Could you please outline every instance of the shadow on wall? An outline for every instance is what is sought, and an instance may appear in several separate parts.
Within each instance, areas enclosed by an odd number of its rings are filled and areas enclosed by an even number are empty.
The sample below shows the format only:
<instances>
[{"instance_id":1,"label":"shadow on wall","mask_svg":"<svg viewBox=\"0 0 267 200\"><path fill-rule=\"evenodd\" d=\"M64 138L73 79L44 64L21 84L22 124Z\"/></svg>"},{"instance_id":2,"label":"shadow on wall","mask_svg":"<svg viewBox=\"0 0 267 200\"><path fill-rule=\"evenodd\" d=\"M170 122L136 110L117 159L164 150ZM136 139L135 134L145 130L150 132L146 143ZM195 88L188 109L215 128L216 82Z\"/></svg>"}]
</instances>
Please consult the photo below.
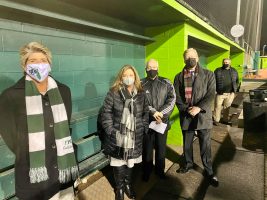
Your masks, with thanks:
<instances>
[{"instance_id":1,"label":"shadow on wall","mask_svg":"<svg viewBox=\"0 0 267 200\"><path fill-rule=\"evenodd\" d=\"M111 74L106 74L106 72L103 72L103 75L96 74L92 71L92 72L85 74L81 73L80 75L81 79L87 79L91 81L86 81L81 80L81 82L76 85L78 89L76 91L76 87L74 92L78 92L75 99L73 99L78 109L77 110L78 112L82 112L86 110L96 109L101 107L103 102L110 87L113 83L115 79L115 76ZM101 80L103 77L103 83Z\"/></svg>"},{"instance_id":2,"label":"shadow on wall","mask_svg":"<svg viewBox=\"0 0 267 200\"><path fill-rule=\"evenodd\" d=\"M89 82L85 84L85 98L97 98L98 96L96 87L94 83L90 82Z\"/></svg>"},{"instance_id":3,"label":"shadow on wall","mask_svg":"<svg viewBox=\"0 0 267 200\"><path fill-rule=\"evenodd\" d=\"M15 81L11 79L8 77L1 75L0 78L0 95L2 92L3 91L9 87L15 84Z\"/></svg>"}]
</instances>

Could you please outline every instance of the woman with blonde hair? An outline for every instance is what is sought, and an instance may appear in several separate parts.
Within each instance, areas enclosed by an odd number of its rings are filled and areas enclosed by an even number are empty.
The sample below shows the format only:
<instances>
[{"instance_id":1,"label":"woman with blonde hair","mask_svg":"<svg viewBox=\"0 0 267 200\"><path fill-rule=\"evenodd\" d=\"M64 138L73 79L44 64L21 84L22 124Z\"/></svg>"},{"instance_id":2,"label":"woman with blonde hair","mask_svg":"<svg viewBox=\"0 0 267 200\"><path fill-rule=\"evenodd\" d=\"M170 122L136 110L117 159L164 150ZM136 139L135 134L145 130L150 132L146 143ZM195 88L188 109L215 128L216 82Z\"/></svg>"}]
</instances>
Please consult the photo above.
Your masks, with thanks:
<instances>
[{"instance_id":1,"label":"woman with blonde hair","mask_svg":"<svg viewBox=\"0 0 267 200\"><path fill-rule=\"evenodd\" d=\"M78 169L75 158L74 151L70 134L69 125L72 110L70 89L66 86L56 81L49 75L51 70L51 53L47 47L37 42L31 42L23 47L20 51L21 64L24 75L17 83L3 92L0 97L0 133L7 145L16 156L15 163L15 183L16 195L19 199L30 200L64 199L73 200L74 196L72 185L78 174Z\"/></svg>"},{"instance_id":2,"label":"woman with blonde hair","mask_svg":"<svg viewBox=\"0 0 267 200\"><path fill-rule=\"evenodd\" d=\"M143 136L148 130L148 105L140 81L138 74L134 67L130 65L126 65L121 68L115 81L109 92L108 92L104 102L102 114L102 126L106 133L105 137L109 138L106 146L108 154L110 157L110 164L113 168L115 182L116 186L115 193L115 200L124 200L124 191L129 199L135 199L136 197L135 193L132 188L132 169L134 164L142 162L142 146Z\"/></svg>"}]
</instances>

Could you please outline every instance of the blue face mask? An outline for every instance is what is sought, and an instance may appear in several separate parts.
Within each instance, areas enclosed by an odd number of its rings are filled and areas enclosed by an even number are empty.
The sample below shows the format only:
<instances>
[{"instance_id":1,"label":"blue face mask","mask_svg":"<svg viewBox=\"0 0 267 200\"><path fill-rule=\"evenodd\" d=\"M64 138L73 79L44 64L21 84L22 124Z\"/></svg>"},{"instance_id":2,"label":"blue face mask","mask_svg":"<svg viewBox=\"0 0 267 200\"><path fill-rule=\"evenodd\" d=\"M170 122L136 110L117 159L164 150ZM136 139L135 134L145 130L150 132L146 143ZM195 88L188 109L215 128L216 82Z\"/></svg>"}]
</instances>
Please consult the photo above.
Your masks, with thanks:
<instances>
[{"instance_id":1,"label":"blue face mask","mask_svg":"<svg viewBox=\"0 0 267 200\"><path fill-rule=\"evenodd\" d=\"M134 78L130 77L123 77L123 83L128 86L132 85L134 82L135 81Z\"/></svg>"},{"instance_id":2,"label":"blue face mask","mask_svg":"<svg viewBox=\"0 0 267 200\"><path fill-rule=\"evenodd\" d=\"M40 63L38 64L29 64L26 66L26 70L25 70L28 75L32 78L39 82L41 82L45 80L48 76L50 71L51 71L51 68L49 63Z\"/></svg>"}]
</instances>

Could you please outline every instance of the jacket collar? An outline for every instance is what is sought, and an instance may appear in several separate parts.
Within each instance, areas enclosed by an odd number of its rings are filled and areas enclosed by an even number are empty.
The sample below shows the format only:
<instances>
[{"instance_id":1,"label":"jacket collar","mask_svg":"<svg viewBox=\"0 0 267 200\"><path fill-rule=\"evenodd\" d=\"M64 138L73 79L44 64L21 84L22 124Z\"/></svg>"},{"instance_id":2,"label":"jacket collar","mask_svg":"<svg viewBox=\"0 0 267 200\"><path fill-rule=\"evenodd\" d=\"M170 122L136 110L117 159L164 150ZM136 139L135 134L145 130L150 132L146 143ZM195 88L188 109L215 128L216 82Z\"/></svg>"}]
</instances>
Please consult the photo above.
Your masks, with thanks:
<instances>
[{"instance_id":1,"label":"jacket collar","mask_svg":"<svg viewBox=\"0 0 267 200\"><path fill-rule=\"evenodd\" d=\"M24 76L21 78L15 83L14 88L19 89L24 89L25 87L25 76Z\"/></svg>"},{"instance_id":2,"label":"jacket collar","mask_svg":"<svg viewBox=\"0 0 267 200\"><path fill-rule=\"evenodd\" d=\"M149 78L148 76L146 77L147 81L153 81L158 80L159 76L157 75L158 76L154 79Z\"/></svg>"},{"instance_id":3,"label":"jacket collar","mask_svg":"<svg viewBox=\"0 0 267 200\"><path fill-rule=\"evenodd\" d=\"M202 76L204 72L203 68L199 65L198 66L198 77L199 75Z\"/></svg>"}]
</instances>

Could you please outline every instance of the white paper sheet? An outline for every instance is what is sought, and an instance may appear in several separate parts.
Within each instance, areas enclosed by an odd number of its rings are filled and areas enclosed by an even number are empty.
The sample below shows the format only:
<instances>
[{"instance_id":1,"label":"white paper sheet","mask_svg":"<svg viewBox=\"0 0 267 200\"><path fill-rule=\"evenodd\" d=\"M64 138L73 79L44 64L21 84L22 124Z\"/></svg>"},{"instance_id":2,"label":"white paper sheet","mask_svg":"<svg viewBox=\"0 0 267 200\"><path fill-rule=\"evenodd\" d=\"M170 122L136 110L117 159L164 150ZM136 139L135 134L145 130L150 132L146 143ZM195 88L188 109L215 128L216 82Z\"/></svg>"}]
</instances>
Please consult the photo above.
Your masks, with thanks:
<instances>
[{"instance_id":1,"label":"white paper sheet","mask_svg":"<svg viewBox=\"0 0 267 200\"><path fill-rule=\"evenodd\" d=\"M156 121L152 121L149 125L149 128L154 130L159 133L164 134L165 130L166 130L167 124L162 122L163 123L157 124Z\"/></svg>"}]
</instances>

